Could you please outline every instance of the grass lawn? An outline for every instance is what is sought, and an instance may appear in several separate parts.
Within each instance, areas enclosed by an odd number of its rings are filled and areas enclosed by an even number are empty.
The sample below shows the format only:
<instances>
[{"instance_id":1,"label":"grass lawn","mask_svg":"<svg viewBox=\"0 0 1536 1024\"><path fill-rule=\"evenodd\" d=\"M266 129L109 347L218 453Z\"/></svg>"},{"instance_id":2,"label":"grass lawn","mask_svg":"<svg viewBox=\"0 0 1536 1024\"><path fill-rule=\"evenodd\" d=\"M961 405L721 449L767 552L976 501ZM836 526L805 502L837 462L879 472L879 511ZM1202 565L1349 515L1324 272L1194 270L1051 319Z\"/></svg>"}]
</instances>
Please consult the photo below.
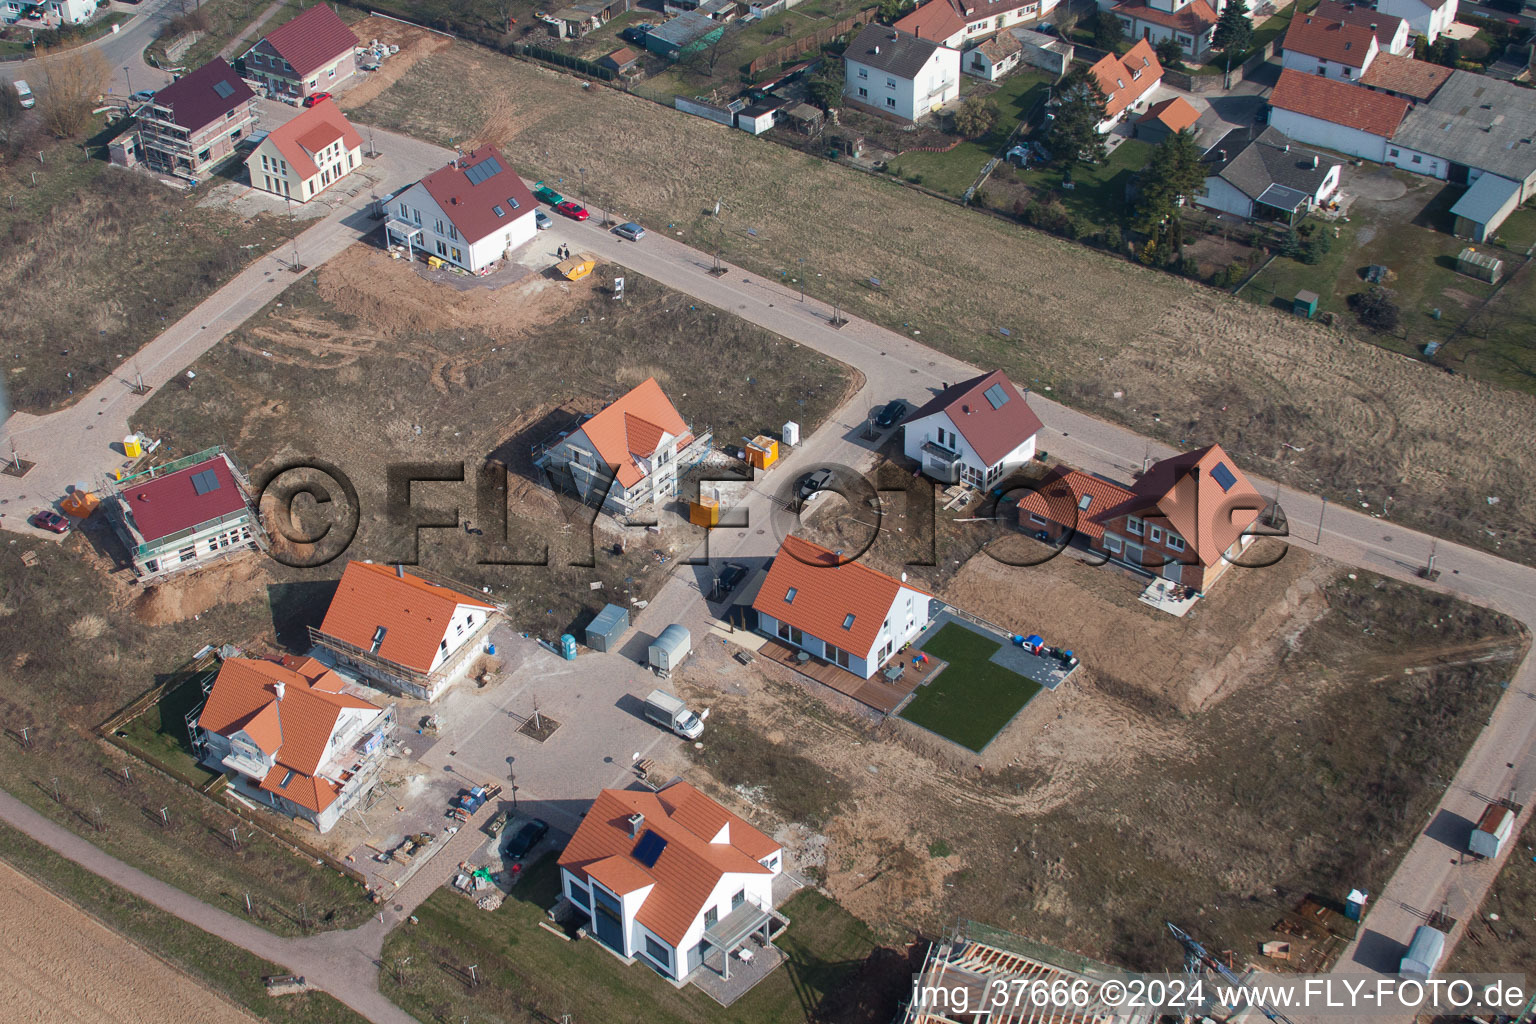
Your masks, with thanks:
<instances>
[{"instance_id":1,"label":"grass lawn","mask_svg":"<svg viewBox=\"0 0 1536 1024\"><path fill-rule=\"evenodd\" d=\"M890 170L898 176L958 198L974 183L988 160L998 155L1003 144L1021 120L1029 115L1044 97L1051 81L1047 75L1034 73L1020 73L1006 78L998 89L989 92L979 87L970 93L981 96L997 105L999 114L993 130L978 139L966 141L946 153L915 152L904 154L889 163Z\"/></svg>"},{"instance_id":2,"label":"grass lawn","mask_svg":"<svg viewBox=\"0 0 1536 1024\"><path fill-rule=\"evenodd\" d=\"M1078 162L1065 167L1054 165L1037 169L1012 171L1018 180L1039 189L1050 190L1073 215L1085 218L1100 226L1123 222L1130 211L1125 200L1125 189L1132 176L1147 164L1154 148L1152 144L1138 140L1126 140L1111 152L1103 162L1092 166ZM1063 186L1068 177L1074 185L1069 189ZM1009 173L1000 168L998 173Z\"/></svg>"},{"instance_id":3,"label":"grass lawn","mask_svg":"<svg viewBox=\"0 0 1536 1024\"><path fill-rule=\"evenodd\" d=\"M188 781L199 785L211 781L216 775L198 764L192 753L186 726L186 715L204 701L200 680L208 673L199 673L190 676L144 712L121 728L122 738L146 753L155 761L180 773Z\"/></svg>"},{"instance_id":4,"label":"grass lawn","mask_svg":"<svg viewBox=\"0 0 1536 1024\"><path fill-rule=\"evenodd\" d=\"M95 40L109 33L113 26L126 22L131 15L115 11L109 13L88 25L70 28L68 37L62 44L63 49L71 49ZM23 21L17 24L12 38L0 40L0 58L31 53L33 35L25 30L27 22ZM46 41L50 37L45 35L43 45L45 51L56 48Z\"/></svg>"},{"instance_id":5,"label":"grass lawn","mask_svg":"<svg viewBox=\"0 0 1536 1024\"><path fill-rule=\"evenodd\" d=\"M913 700L901 711L899 716L979 753L1041 688L1038 684L988 660L1002 645L951 621L923 646L924 652L949 663L930 683L919 688Z\"/></svg>"},{"instance_id":6,"label":"grass lawn","mask_svg":"<svg viewBox=\"0 0 1536 1024\"><path fill-rule=\"evenodd\" d=\"M472 901L443 887L417 910L418 925L402 924L386 940L382 960L387 965L380 985L387 996L420 1019L501 1022L560 1019L568 1013L573 1021L643 1021L647 1024L751 1024L822 1019L889 1021L910 975L893 975L887 992L868 984L878 1006L859 1005L853 1015L835 1012L876 966L898 958L884 956L871 929L816 891L803 889L780 909L791 923L778 944L789 960L726 1010L692 985L678 990L641 963L624 965L592 939L568 942L538 926L558 895L559 874L553 854L529 868L509 899L493 913L480 910ZM482 983L471 990L453 973L475 963ZM411 963L402 972L392 969L408 957Z\"/></svg>"},{"instance_id":7,"label":"grass lawn","mask_svg":"<svg viewBox=\"0 0 1536 1024\"><path fill-rule=\"evenodd\" d=\"M365 1019L324 992L311 992L278 998L268 996L261 980L262 976L287 973L286 969L203 931L104 880L8 826L0 825L0 858L167 963L273 1024L363 1024Z\"/></svg>"}]
</instances>

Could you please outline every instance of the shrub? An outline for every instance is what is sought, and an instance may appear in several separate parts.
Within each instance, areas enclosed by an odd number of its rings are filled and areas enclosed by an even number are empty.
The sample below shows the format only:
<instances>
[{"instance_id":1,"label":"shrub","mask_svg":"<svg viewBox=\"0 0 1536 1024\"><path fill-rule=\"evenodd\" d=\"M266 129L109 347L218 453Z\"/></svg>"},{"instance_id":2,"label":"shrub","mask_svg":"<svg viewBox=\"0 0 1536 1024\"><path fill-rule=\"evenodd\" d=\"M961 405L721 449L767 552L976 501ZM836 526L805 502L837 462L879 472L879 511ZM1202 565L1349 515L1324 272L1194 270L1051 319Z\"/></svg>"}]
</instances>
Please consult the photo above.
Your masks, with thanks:
<instances>
[{"instance_id":1,"label":"shrub","mask_svg":"<svg viewBox=\"0 0 1536 1024\"><path fill-rule=\"evenodd\" d=\"M1180 272L1184 275L1193 278L1198 278L1200 274L1200 267L1198 259L1192 256L1185 256L1180 263L1179 268Z\"/></svg>"},{"instance_id":2,"label":"shrub","mask_svg":"<svg viewBox=\"0 0 1536 1024\"><path fill-rule=\"evenodd\" d=\"M1355 312L1363 325L1377 331L1391 331L1396 329L1400 321L1400 311L1394 300L1394 294L1391 290L1376 286L1365 292L1355 293L1349 297L1349 305Z\"/></svg>"},{"instance_id":3,"label":"shrub","mask_svg":"<svg viewBox=\"0 0 1536 1024\"><path fill-rule=\"evenodd\" d=\"M1105 248L1118 253L1123 250L1124 242L1123 234L1120 227L1114 223L1105 228L1102 234L1102 242Z\"/></svg>"}]
</instances>

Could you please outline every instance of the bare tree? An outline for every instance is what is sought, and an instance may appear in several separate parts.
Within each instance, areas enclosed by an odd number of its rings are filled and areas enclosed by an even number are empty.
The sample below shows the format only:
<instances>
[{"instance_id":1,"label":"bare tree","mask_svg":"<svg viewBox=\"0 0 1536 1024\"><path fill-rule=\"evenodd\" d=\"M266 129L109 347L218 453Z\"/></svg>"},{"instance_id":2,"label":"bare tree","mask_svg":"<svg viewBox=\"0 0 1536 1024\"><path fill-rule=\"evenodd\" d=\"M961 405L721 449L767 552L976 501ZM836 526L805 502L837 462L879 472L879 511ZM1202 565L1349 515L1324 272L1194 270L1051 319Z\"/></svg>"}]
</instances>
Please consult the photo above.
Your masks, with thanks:
<instances>
[{"instance_id":1,"label":"bare tree","mask_svg":"<svg viewBox=\"0 0 1536 1024\"><path fill-rule=\"evenodd\" d=\"M93 49L82 47L42 58L38 105L46 126L57 138L71 138L85 130L98 99L105 91L110 77L110 70L104 57Z\"/></svg>"}]
</instances>

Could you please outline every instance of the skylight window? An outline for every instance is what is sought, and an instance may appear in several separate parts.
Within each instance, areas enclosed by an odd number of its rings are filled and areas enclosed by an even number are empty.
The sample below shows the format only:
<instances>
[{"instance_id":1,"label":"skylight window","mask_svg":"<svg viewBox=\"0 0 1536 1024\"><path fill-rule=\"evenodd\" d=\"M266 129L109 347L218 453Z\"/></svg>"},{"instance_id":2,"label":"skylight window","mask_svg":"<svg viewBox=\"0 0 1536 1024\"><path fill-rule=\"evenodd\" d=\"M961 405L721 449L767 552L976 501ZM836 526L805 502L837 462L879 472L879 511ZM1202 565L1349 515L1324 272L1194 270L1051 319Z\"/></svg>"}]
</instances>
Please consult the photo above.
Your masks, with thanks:
<instances>
[{"instance_id":1,"label":"skylight window","mask_svg":"<svg viewBox=\"0 0 1536 1024\"><path fill-rule=\"evenodd\" d=\"M850 613L845 616L843 623L843 628L847 630L851 629L856 617L854 613Z\"/></svg>"},{"instance_id":2,"label":"skylight window","mask_svg":"<svg viewBox=\"0 0 1536 1024\"><path fill-rule=\"evenodd\" d=\"M226 81L221 80L214 83L213 88L217 95L222 99L228 99L233 95L234 91L233 86Z\"/></svg>"},{"instance_id":3,"label":"skylight window","mask_svg":"<svg viewBox=\"0 0 1536 1024\"><path fill-rule=\"evenodd\" d=\"M213 470L204 470L192 475L191 480L196 495L204 495L220 488L220 484L216 474Z\"/></svg>"},{"instance_id":4,"label":"skylight window","mask_svg":"<svg viewBox=\"0 0 1536 1024\"><path fill-rule=\"evenodd\" d=\"M493 209L494 214L499 218L505 217L505 212L502 206L494 204Z\"/></svg>"},{"instance_id":5,"label":"skylight window","mask_svg":"<svg viewBox=\"0 0 1536 1024\"><path fill-rule=\"evenodd\" d=\"M1229 492L1236 482L1235 476L1230 468L1224 463L1218 463L1211 469L1211 475L1224 492Z\"/></svg>"},{"instance_id":6,"label":"skylight window","mask_svg":"<svg viewBox=\"0 0 1536 1024\"><path fill-rule=\"evenodd\" d=\"M387 631L385 627L381 625L377 628L373 638L370 653L377 653L380 648Z\"/></svg>"},{"instance_id":7,"label":"skylight window","mask_svg":"<svg viewBox=\"0 0 1536 1024\"><path fill-rule=\"evenodd\" d=\"M1006 389L1001 383L990 386L983 394L993 409L999 409L1008 402L1009 396Z\"/></svg>"},{"instance_id":8,"label":"skylight window","mask_svg":"<svg viewBox=\"0 0 1536 1024\"><path fill-rule=\"evenodd\" d=\"M1077 504L1078 511L1086 511L1089 507L1093 499L1093 495L1089 494L1084 494L1079 500Z\"/></svg>"},{"instance_id":9,"label":"skylight window","mask_svg":"<svg viewBox=\"0 0 1536 1024\"><path fill-rule=\"evenodd\" d=\"M506 201L509 208L515 210L520 208L520 203L515 197L508 197Z\"/></svg>"},{"instance_id":10,"label":"skylight window","mask_svg":"<svg viewBox=\"0 0 1536 1024\"><path fill-rule=\"evenodd\" d=\"M794 600L797 594L797 588L791 587L787 591L784 599L786 603L793 603Z\"/></svg>"}]
</instances>

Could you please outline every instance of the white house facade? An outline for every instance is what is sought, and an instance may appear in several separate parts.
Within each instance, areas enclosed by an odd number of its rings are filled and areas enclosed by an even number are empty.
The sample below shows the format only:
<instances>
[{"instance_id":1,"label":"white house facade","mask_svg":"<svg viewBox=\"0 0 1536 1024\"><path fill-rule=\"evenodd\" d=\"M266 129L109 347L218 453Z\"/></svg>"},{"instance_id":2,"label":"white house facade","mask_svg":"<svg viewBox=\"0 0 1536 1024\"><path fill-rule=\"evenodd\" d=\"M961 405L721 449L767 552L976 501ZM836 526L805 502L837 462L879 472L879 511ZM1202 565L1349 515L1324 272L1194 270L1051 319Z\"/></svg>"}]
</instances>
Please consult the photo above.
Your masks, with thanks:
<instances>
[{"instance_id":1,"label":"white house facade","mask_svg":"<svg viewBox=\"0 0 1536 1024\"><path fill-rule=\"evenodd\" d=\"M961 51L983 39L1009 27L1036 22L1054 10L1060 0L929 0L895 22L895 29Z\"/></svg>"},{"instance_id":2,"label":"white house facade","mask_svg":"<svg viewBox=\"0 0 1536 1024\"><path fill-rule=\"evenodd\" d=\"M536 205L529 190L495 146L487 146L454 161L390 199L386 227L390 241L405 245L412 256L419 252L475 273L484 273L536 236Z\"/></svg>"},{"instance_id":3,"label":"white house facade","mask_svg":"<svg viewBox=\"0 0 1536 1024\"><path fill-rule=\"evenodd\" d=\"M309 108L292 120L269 133L245 160L252 185L257 189L302 203L308 201L362 164L361 138L332 100L326 99Z\"/></svg>"},{"instance_id":4,"label":"white house facade","mask_svg":"<svg viewBox=\"0 0 1536 1024\"><path fill-rule=\"evenodd\" d=\"M1378 0L1377 10L1404 19L1413 33L1424 36L1431 44L1456 21L1459 0L1404 0Z\"/></svg>"},{"instance_id":5,"label":"white house facade","mask_svg":"<svg viewBox=\"0 0 1536 1024\"><path fill-rule=\"evenodd\" d=\"M1000 370L947 387L904 421L903 453L920 466L923 474L945 484L961 483L976 487L988 487L1035 457L1036 436L1042 424L1019 391Z\"/></svg>"},{"instance_id":6,"label":"white house facade","mask_svg":"<svg viewBox=\"0 0 1536 1024\"><path fill-rule=\"evenodd\" d=\"M845 72L844 100L871 113L913 123L959 97L961 53L937 43L921 39L891 27L871 24L862 31L844 52Z\"/></svg>"}]
</instances>

